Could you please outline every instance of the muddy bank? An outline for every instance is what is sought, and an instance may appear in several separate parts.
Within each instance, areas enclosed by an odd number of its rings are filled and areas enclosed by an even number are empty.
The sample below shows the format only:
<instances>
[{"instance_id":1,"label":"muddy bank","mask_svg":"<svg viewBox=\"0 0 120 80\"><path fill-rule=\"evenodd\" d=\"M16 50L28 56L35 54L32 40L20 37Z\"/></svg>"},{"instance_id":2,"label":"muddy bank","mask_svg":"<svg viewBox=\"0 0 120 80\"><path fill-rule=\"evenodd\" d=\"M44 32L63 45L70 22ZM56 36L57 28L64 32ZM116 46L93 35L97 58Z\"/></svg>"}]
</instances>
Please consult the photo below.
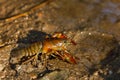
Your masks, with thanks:
<instances>
[{"instance_id":1,"label":"muddy bank","mask_svg":"<svg viewBox=\"0 0 120 80\"><path fill-rule=\"evenodd\" d=\"M90 0L92 1L84 0L86 1L80 0L68 0L70 1L62 0L37 0L21 1L17 0L15 1L10 0L12 1L1 0L0 3L1 4L0 11L1 9L0 18L0 73L0 79L7 80L11 79L16 80L22 79L23 80L48 80L46 79L53 80L88 80L86 79L95 80L119 80L120 70L120 49L119 45L120 39L119 31L120 27L120 16L119 18L120 7L119 0L105 0L107 1L99 0ZM48 59L48 65L49 63L48 69L48 71L39 59L39 63L36 67L31 64L31 62L29 62L25 64L19 64L13 65L9 64L10 59L11 55L11 51L15 49L16 48L25 47L34 43L39 41L41 42L45 40L45 36L47 35L51 35L55 32L61 32L65 34L65 35L76 42L76 45L71 45L67 46L67 50L71 53L70 54L76 57L77 64L71 64L61 60L57 58L52 58Z\"/></svg>"}]
</instances>

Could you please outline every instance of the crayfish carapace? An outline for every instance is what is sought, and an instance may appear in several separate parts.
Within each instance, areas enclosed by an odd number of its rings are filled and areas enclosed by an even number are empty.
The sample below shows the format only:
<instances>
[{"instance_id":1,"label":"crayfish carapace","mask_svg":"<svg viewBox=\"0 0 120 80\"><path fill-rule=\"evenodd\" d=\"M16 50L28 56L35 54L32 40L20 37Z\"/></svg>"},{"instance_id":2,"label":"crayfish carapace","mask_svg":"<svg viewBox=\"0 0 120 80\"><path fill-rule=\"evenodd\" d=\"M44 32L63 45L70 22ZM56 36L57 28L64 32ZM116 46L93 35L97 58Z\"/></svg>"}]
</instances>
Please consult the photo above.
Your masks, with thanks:
<instances>
[{"instance_id":1,"label":"crayfish carapace","mask_svg":"<svg viewBox=\"0 0 120 80\"><path fill-rule=\"evenodd\" d=\"M51 56L58 57L58 58L63 60L64 61L74 64L76 64L76 61L74 56L73 56L68 52L66 47L67 45L73 43L71 44L75 44L73 41L68 39L64 34L60 33L56 33L50 37L45 38L45 40L41 42L36 42L25 48L20 49L11 51L11 59L10 61L14 64L21 63L25 63L30 61L34 61L36 62L39 58L40 56L41 58L41 60L45 60L49 58L49 56ZM23 59L26 57L28 59Z\"/></svg>"}]
</instances>

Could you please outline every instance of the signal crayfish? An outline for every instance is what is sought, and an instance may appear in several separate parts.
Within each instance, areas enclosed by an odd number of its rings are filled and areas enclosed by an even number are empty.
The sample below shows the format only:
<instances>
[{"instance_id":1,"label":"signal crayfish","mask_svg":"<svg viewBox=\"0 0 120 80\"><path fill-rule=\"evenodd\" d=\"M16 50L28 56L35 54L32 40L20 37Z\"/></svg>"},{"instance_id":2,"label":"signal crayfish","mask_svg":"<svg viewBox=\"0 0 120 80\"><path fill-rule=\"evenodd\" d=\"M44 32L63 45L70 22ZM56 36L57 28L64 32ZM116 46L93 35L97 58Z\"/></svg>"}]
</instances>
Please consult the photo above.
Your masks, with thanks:
<instances>
[{"instance_id":1,"label":"signal crayfish","mask_svg":"<svg viewBox=\"0 0 120 80\"><path fill-rule=\"evenodd\" d=\"M60 59L69 63L75 64L77 63L74 56L73 56L67 51L66 46L69 44L75 44L73 45L77 44L73 41L67 38L64 34L60 33L56 33L50 37L46 37L45 40L33 43L29 46L24 48L11 51L10 63L15 64L21 64L29 62L31 62L31 61L35 63L36 65L36 63L39 58L44 61L47 61L45 60L49 59L50 56L59 58Z\"/></svg>"}]
</instances>

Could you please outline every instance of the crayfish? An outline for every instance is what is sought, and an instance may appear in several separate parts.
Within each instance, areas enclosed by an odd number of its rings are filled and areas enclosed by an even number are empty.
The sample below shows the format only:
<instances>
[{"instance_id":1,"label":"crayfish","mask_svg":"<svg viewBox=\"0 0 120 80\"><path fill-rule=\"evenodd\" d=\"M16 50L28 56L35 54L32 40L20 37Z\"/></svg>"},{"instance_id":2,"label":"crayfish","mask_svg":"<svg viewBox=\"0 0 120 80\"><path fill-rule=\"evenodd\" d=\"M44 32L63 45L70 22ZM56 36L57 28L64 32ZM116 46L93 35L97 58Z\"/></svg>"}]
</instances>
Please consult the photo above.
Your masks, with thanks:
<instances>
[{"instance_id":1,"label":"crayfish","mask_svg":"<svg viewBox=\"0 0 120 80\"><path fill-rule=\"evenodd\" d=\"M75 44L75 42L71 40L68 39L64 34L60 33L56 33L50 37L45 38L45 40L33 43L29 46L21 49L11 51L11 57L10 61L14 64L21 63L19 64L26 63L31 61L35 61L36 62L39 58L40 56L41 58L41 60L45 60L49 58L50 56L57 57L60 59L69 63L76 64L76 62L75 57L70 54L67 50L66 47L67 45L73 43L71 44ZM25 59L26 58L28 59Z\"/></svg>"}]
</instances>

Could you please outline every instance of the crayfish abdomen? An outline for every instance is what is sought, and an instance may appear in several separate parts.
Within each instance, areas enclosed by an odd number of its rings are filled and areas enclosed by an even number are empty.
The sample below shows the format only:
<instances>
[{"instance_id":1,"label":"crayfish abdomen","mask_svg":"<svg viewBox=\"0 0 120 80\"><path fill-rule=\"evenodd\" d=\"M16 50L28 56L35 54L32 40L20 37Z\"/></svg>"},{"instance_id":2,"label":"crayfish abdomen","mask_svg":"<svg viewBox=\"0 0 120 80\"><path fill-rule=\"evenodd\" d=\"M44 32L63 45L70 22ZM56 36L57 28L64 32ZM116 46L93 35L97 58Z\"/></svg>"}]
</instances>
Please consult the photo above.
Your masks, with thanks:
<instances>
[{"instance_id":1,"label":"crayfish abdomen","mask_svg":"<svg viewBox=\"0 0 120 80\"><path fill-rule=\"evenodd\" d=\"M40 52L41 54L42 44L41 42L36 42L27 47L19 49L12 50L11 53L11 60L13 64L15 64L23 62L23 58L30 58L36 55L37 57L39 54Z\"/></svg>"}]
</instances>

